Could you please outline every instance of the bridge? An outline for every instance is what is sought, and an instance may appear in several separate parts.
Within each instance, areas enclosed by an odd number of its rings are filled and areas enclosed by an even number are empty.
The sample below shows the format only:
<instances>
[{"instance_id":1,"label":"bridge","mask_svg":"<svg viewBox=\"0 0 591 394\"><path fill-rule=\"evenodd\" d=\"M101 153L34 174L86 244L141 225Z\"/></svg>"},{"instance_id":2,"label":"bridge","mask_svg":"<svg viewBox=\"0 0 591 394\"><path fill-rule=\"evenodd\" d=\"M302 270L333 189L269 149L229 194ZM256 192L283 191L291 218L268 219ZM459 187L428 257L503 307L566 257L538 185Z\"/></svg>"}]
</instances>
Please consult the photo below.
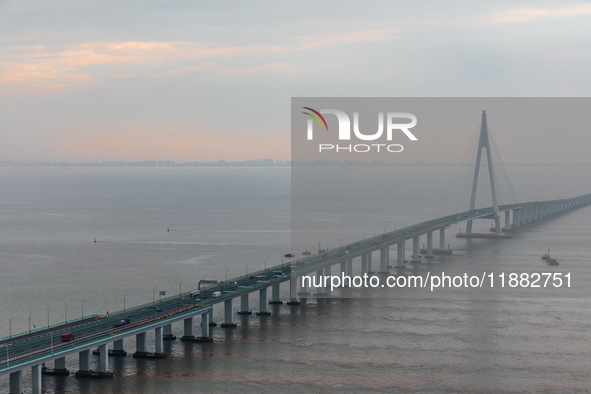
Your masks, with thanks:
<instances>
[{"instance_id":1,"label":"bridge","mask_svg":"<svg viewBox=\"0 0 591 394\"><path fill-rule=\"evenodd\" d=\"M125 356L124 339L135 338L135 358L159 359L167 357L163 350L163 340L177 340L172 333L173 324L182 324L184 334L179 340L190 342L212 342L210 328L218 323L213 322L213 307L223 303L224 319L220 326L227 328L235 327L233 302L240 297L240 314L249 314L249 296L258 292L259 315L269 315L267 304L281 304L280 287L283 282L289 285L289 305L300 305L299 297L308 295L308 289L302 285L302 277L308 275L329 276L334 273L350 276L374 272L372 258L377 257L379 264L378 274L390 274L390 269L403 270L407 265L419 262L421 255L428 259L437 254L451 254L451 250L446 249L446 229L453 225L466 222L466 232L457 234L462 237L509 238L511 232L533 223L591 204L591 194L564 199L497 205L493 187L493 207L475 209L472 201L469 210L412 225L328 250L320 250L315 254L298 258L287 263L278 265L220 282L199 284L197 289L107 315L94 315L0 339L0 375L9 374L10 393L22 393L23 371L31 367L32 393L41 393L43 375L69 375L66 365L66 357L78 357L77 377L108 378L114 374L109 369L109 357ZM471 233L471 222L479 219L495 220L494 231L488 234ZM153 330L155 335L154 348L147 350L146 334ZM91 370L91 353L99 354L99 370ZM412 253L409 261L405 248L407 243L411 243ZM433 234L439 234L439 247L434 249ZM419 249L421 237L426 237L426 248ZM317 295L327 294L327 288L316 288ZM396 259L390 259L390 250L396 247ZM501 229L500 213L504 213L504 225ZM486 142L482 146L491 161ZM53 363L53 369L45 366L49 363ZM200 317L199 327L194 321ZM353 269L355 264L360 264L360 268ZM483 112L483 125L487 119ZM268 300L269 287L272 294ZM476 187L473 187L473 201Z\"/></svg>"}]
</instances>

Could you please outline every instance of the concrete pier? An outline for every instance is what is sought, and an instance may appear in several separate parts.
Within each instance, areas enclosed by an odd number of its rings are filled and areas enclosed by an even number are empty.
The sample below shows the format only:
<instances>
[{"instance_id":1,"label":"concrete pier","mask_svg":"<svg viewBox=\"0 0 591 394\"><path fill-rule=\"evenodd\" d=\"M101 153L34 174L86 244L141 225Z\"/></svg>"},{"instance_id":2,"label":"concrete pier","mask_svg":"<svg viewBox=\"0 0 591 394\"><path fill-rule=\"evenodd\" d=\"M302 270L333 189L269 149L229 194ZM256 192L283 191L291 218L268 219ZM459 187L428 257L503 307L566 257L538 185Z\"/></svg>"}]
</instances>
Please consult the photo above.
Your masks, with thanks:
<instances>
[{"instance_id":1,"label":"concrete pier","mask_svg":"<svg viewBox=\"0 0 591 394\"><path fill-rule=\"evenodd\" d=\"M133 355L133 357L145 356L147 354L146 349L146 332L144 332L136 334L136 351Z\"/></svg>"},{"instance_id":2,"label":"concrete pier","mask_svg":"<svg viewBox=\"0 0 591 394\"><path fill-rule=\"evenodd\" d=\"M233 328L237 326L237 324L233 322L233 299L228 299L224 301L224 314L225 318L223 324L222 322L221 327L226 328Z\"/></svg>"},{"instance_id":3,"label":"concrete pier","mask_svg":"<svg viewBox=\"0 0 591 394\"><path fill-rule=\"evenodd\" d=\"M213 340L210 333L210 326L209 322L210 317L209 313L206 313L201 315L202 319L201 326L201 336L194 339L195 342L212 342Z\"/></svg>"},{"instance_id":4,"label":"concrete pier","mask_svg":"<svg viewBox=\"0 0 591 394\"><path fill-rule=\"evenodd\" d=\"M45 367L45 363L42 369L42 374L44 375L57 376L68 376L70 371L66 369L66 364L65 357L61 357L54 360L54 367L53 369Z\"/></svg>"},{"instance_id":5,"label":"concrete pier","mask_svg":"<svg viewBox=\"0 0 591 394\"><path fill-rule=\"evenodd\" d=\"M240 309L237 313L241 315L251 315L252 313L253 312L249 310L249 295L248 293L241 295L241 305Z\"/></svg>"},{"instance_id":6,"label":"concrete pier","mask_svg":"<svg viewBox=\"0 0 591 394\"><path fill-rule=\"evenodd\" d=\"M32 393L35 394L41 394L42 392L42 366L43 365L40 364L32 366L31 371L32 369Z\"/></svg>"},{"instance_id":7,"label":"concrete pier","mask_svg":"<svg viewBox=\"0 0 591 394\"><path fill-rule=\"evenodd\" d=\"M176 340L176 335L175 337L172 333L172 325L170 324L164 326L164 330L163 339L166 340Z\"/></svg>"},{"instance_id":8,"label":"concrete pier","mask_svg":"<svg viewBox=\"0 0 591 394\"><path fill-rule=\"evenodd\" d=\"M300 305L300 301L297 299L298 283L298 278L293 278L293 276L290 280L290 299L287 303L287 305Z\"/></svg>"},{"instance_id":9,"label":"concrete pier","mask_svg":"<svg viewBox=\"0 0 591 394\"><path fill-rule=\"evenodd\" d=\"M427 253L425 257L428 258L433 258L433 233L434 232L431 231L427 232Z\"/></svg>"},{"instance_id":10,"label":"concrete pier","mask_svg":"<svg viewBox=\"0 0 591 394\"><path fill-rule=\"evenodd\" d=\"M405 268L404 260L405 252L405 242L403 241L397 243L397 258L395 268L400 269Z\"/></svg>"},{"instance_id":11,"label":"concrete pier","mask_svg":"<svg viewBox=\"0 0 591 394\"><path fill-rule=\"evenodd\" d=\"M266 316L271 315L271 311L267 311L267 288L264 288L259 290L259 310L256 315L262 316Z\"/></svg>"},{"instance_id":12,"label":"concrete pier","mask_svg":"<svg viewBox=\"0 0 591 394\"><path fill-rule=\"evenodd\" d=\"M388 274L389 272L388 268L389 252L389 247L384 247L380 248L380 268L379 273L382 274Z\"/></svg>"},{"instance_id":13,"label":"concrete pier","mask_svg":"<svg viewBox=\"0 0 591 394\"><path fill-rule=\"evenodd\" d=\"M123 357L127 355L127 353L124 349L123 343L123 339L120 339L113 342L113 349L108 351L109 356Z\"/></svg>"},{"instance_id":14,"label":"concrete pier","mask_svg":"<svg viewBox=\"0 0 591 394\"><path fill-rule=\"evenodd\" d=\"M193 317L189 317L183 320L183 336L181 337L181 341L190 341L194 339L193 330Z\"/></svg>"},{"instance_id":15,"label":"concrete pier","mask_svg":"<svg viewBox=\"0 0 591 394\"><path fill-rule=\"evenodd\" d=\"M10 373L9 378L9 393L12 394L20 394L23 392L22 389L22 370L19 370L14 372Z\"/></svg>"},{"instance_id":16,"label":"concrete pier","mask_svg":"<svg viewBox=\"0 0 591 394\"><path fill-rule=\"evenodd\" d=\"M85 350L80 352L79 353L79 369L76 373L76 376L82 376L85 374L90 374L90 350Z\"/></svg>"},{"instance_id":17,"label":"concrete pier","mask_svg":"<svg viewBox=\"0 0 591 394\"><path fill-rule=\"evenodd\" d=\"M269 304L274 304L276 305L284 303L282 302L280 298L280 285L279 283L272 285L272 292L271 299L269 302Z\"/></svg>"},{"instance_id":18,"label":"concrete pier","mask_svg":"<svg viewBox=\"0 0 591 394\"><path fill-rule=\"evenodd\" d=\"M318 269L316 273L316 283L322 283L323 281L322 279L324 275L324 269ZM319 287L315 287L316 292L315 293L316 296L325 296L326 294L325 288L322 286L317 286Z\"/></svg>"},{"instance_id":19,"label":"concrete pier","mask_svg":"<svg viewBox=\"0 0 591 394\"><path fill-rule=\"evenodd\" d=\"M420 261L419 256L420 258L419 251L419 237L417 236L415 237L413 237L413 253L411 263L420 263Z\"/></svg>"}]
</instances>

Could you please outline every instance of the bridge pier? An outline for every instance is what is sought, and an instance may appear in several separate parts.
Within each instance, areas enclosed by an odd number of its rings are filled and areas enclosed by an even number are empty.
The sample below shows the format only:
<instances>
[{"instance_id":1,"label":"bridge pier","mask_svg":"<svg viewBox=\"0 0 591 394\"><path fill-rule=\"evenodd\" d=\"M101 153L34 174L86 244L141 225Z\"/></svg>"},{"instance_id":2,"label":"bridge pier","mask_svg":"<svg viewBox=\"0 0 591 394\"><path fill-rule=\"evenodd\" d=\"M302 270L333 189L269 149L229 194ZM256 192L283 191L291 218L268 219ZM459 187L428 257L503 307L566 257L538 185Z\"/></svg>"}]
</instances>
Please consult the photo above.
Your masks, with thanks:
<instances>
[{"instance_id":1,"label":"bridge pier","mask_svg":"<svg viewBox=\"0 0 591 394\"><path fill-rule=\"evenodd\" d=\"M290 280L290 299L287 303L287 305L300 305L300 301L298 301L297 296L298 282L298 278L293 278L293 276Z\"/></svg>"},{"instance_id":2,"label":"bridge pier","mask_svg":"<svg viewBox=\"0 0 591 394\"><path fill-rule=\"evenodd\" d=\"M69 372L66 368L66 364L65 357L61 357L54 360L54 367L53 369L45 367L45 363L43 364L42 369L42 374L46 375L57 376L68 376Z\"/></svg>"},{"instance_id":3,"label":"bridge pier","mask_svg":"<svg viewBox=\"0 0 591 394\"><path fill-rule=\"evenodd\" d=\"M317 270L316 274L317 282L317 283L321 284L323 280L324 270L324 269L320 268L322 269ZM316 291L315 295L318 296L322 296L326 295L325 288L322 286L318 286L320 287L316 287Z\"/></svg>"},{"instance_id":4,"label":"bridge pier","mask_svg":"<svg viewBox=\"0 0 591 394\"><path fill-rule=\"evenodd\" d=\"M99 353L99 372L90 370L90 358L91 352L89 349L79 352L79 370L75 374L76 377L108 378L112 377L113 373L108 371L108 344L103 344L98 347Z\"/></svg>"},{"instance_id":5,"label":"bridge pier","mask_svg":"<svg viewBox=\"0 0 591 394\"><path fill-rule=\"evenodd\" d=\"M298 277L299 286L299 290L297 293L298 295L305 296L310 295L310 293L307 286L304 286L303 282L301 279L301 277Z\"/></svg>"},{"instance_id":6,"label":"bridge pier","mask_svg":"<svg viewBox=\"0 0 591 394\"><path fill-rule=\"evenodd\" d=\"M104 344L99 346L99 374L108 374L108 344Z\"/></svg>"},{"instance_id":7,"label":"bridge pier","mask_svg":"<svg viewBox=\"0 0 591 394\"><path fill-rule=\"evenodd\" d=\"M257 312L257 315L262 316L266 316L271 315L271 312L267 311L267 288L264 288L259 290L259 312Z\"/></svg>"},{"instance_id":8,"label":"bridge pier","mask_svg":"<svg viewBox=\"0 0 591 394\"><path fill-rule=\"evenodd\" d=\"M424 257L429 258L433 258L433 232L431 231L427 233L427 255Z\"/></svg>"},{"instance_id":9,"label":"bridge pier","mask_svg":"<svg viewBox=\"0 0 591 394\"><path fill-rule=\"evenodd\" d=\"M181 341L190 341L194 340L193 331L193 317L189 317L183 320L183 336L181 337Z\"/></svg>"},{"instance_id":10,"label":"bridge pier","mask_svg":"<svg viewBox=\"0 0 591 394\"><path fill-rule=\"evenodd\" d=\"M241 308L237 313L237 314L244 315L251 315L252 313L253 312L248 309L249 307L249 294L248 293L241 295Z\"/></svg>"},{"instance_id":11,"label":"bridge pier","mask_svg":"<svg viewBox=\"0 0 591 394\"><path fill-rule=\"evenodd\" d=\"M213 340L210 333L210 314L208 313L204 313L200 316L202 317L201 328L201 332L202 336L197 338L197 341L202 342L212 342Z\"/></svg>"},{"instance_id":12,"label":"bridge pier","mask_svg":"<svg viewBox=\"0 0 591 394\"><path fill-rule=\"evenodd\" d=\"M113 346L114 348L110 350L108 350L108 355L111 356L117 356L122 357L127 355L128 354L124 351L123 344L123 339L119 339L119 340L113 342ZM100 350L98 347L97 349L92 351L93 356L94 355L99 355L100 357Z\"/></svg>"},{"instance_id":13,"label":"bridge pier","mask_svg":"<svg viewBox=\"0 0 591 394\"><path fill-rule=\"evenodd\" d=\"M136 334L136 351L133 355L133 357L141 357L146 355L147 354L146 349L146 334L147 333L144 332Z\"/></svg>"},{"instance_id":14,"label":"bridge pier","mask_svg":"<svg viewBox=\"0 0 591 394\"><path fill-rule=\"evenodd\" d=\"M213 315L213 308L214 307L210 308L208 313L209 315L209 325L210 327L214 327L218 325L216 324L218 323L214 322Z\"/></svg>"},{"instance_id":15,"label":"bridge pier","mask_svg":"<svg viewBox=\"0 0 591 394\"><path fill-rule=\"evenodd\" d=\"M51 374L54 375L69 375L69 371L66 367L66 359L65 357L61 357L54 360L54 367Z\"/></svg>"},{"instance_id":16,"label":"bridge pier","mask_svg":"<svg viewBox=\"0 0 591 394\"><path fill-rule=\"evenodd\" d=\"M32 366L32 393L35 394L41 394L42 392L42 366L43 365L40 364Z\"/></svg>"},{"instance_id":17,"label":"bridge pier","mask_svg":"<svg viewBox=\"0 0 591 394\"><path fill-rule=\"evenodd\" d=\"M172 333L172 324L168 324L163 327L164 329L163 339L166 340L176 340L176 335L175 337Z\"/></svg>"},{"instance_id":18,"label":"bridge pier","mask_svg":"<svg viewBox=\"0 0 591 394\"><path fill-rule=\"evenodd\" d=\"M367 254L363 254L362 256L361 254L361 274L365 274L368 273L368 261Z\"/></svg>"},{"instance_id":19,"label":"bridge pier","mask_svg":"<svg viewBox=\"0 0 591 394\"><path fill-rule=\"evenodd\" d=\"M372 252L369 252L367 255L367 273L369 274L373 274L374 272L372 266Z\"/></svg>"},{"instance_id":20,"label":"bridge pier","mask_svg":"<svg viewBox=\"0 0 591 394\"><path fill-rule=\"evenodd\" d=\"M520 210L518 209L513 209L512 213L513 217L513 221L512 224L513 228L519 228L520 224L519 218L519 214Z\"/></svg>"},{"instance_id":21,"label":"bridge pier","mask_svg":"<svg viewBox=\"0 0 591 394\"><path fill-rule=\"evenodd\" d=\"M413 237L413 253L411 263L420 263L419 256L419 236L415 236L417 237Z\"/></svg>"},{"instance_id":22,"label":"bridge pier","mask_svg":"<svg viewBox=\"0 0 591 394\"><path fill-rule=\"evenodd\" d=\"M134 358L143 358L158 359L165 358L166 354L163 351L163 327L155 327L155 352L153 353L146 351L146 332L136 334L136 351L133 355ZM186 319L185 320L185 330L186 328ZM185 340L184 337L180 340Z\"/></svg>"},{"instance_id":23,"label":"bridge pier","mask_svg":"<svg viewBox=\"0 0 591 394\"><path fill-rule=\"evenodd\" d=\"M277 283L272 286L272 292L271 299L269 302L269 304L274 304L276 305L284 303L282 302L280 298L280 285L281 284Z\"/></svg>"},{"instance_id":24,"label":"bridge pier","mask_svg":"<svg viewBox=\"0 0 591 394\"><path fill-rule=\"evenodd\" d=\"M86 374L86 373L90 374L90 350L85 350L80 352L79 353L79 371L76 372L76 376L79 376L79 374Z\"/></svg>"},{"instance_id":25,"label":"bridge pier","mask_svg":"<svg viewBox=\"0 0 591 394\"><path fill-rule=\"evenodd\" d=\"M347 261L345 260L340 263L340 268L341 276L347 275ZM340 287L346 287L342 283Z\"/></svg>"},{"instance_id":26,"label":"bridge pier","mask_svg":"<svg viewBox=\"0 0 591 394\"><path fill-rule=\"evenodd\" d=\"M389 247L384 247L380 249L380 269L379 273L382 274L387 274L389 273L388 269L389 251Z\"/></svg>"},{"instance_id":27,"label":"bridge pier","mask_svg":"<svg viewBox=\"0 0 591 394\"><path fill-rule=\"evenodd\" d=\"M210 324L209 317L209 313L202 313L201 316L201 337L197 338L199 341L204 342L212 342L213 340L209 331L209 322Z\"/></svg>"},{"instance_id":28,"label":"bridge pier","mask_svg":"<svg viewBox=\"0 0 591 394\"><path fill-rule=\"evenodd\" d=\"M22 370L20 370L10 373L9 378L9 393L12 394L21 394L22 392Z\"/></svg>"},{"instance_id":29,"label":"bridge pier","mask_svg":"<svg viewBox=\"0 0 591 394\"><path fill-rule=\"evenodd\" d=\"M439 247L441 250L445 250L445 227L440 229L440 238ZM468 233L468 230L466 230L466 233ZM470 231L471 233L471 230Z\"/></svg>"},{"instance_id":30,"label":"bridge pier","mask_svg":"<svg viewBox=\"0 0 591 394\"><path fill-rule=\"evenodd\" d=\"M526 224L530 224L534 221L532 219L533 217L532 208L526 208Z\"/></svg>"},{"instance_id":31,"label":"bridge pier","mask_svg":"<svg viewBox=\"0 0 591 394\"><path fill-rule=\"evenodd\" d=\"M159 327L155 328L155 347L154 358L164 358L166 355L163 350L163 327Z\"/></svg>"},{"instance_id":32,"label":"bridge pier","mask_svg":"<svg viewBox=\"0 0 591 394\"><path fill-rule=\"evenodd\" d=\"M349 276L353 276L353 259L351 258L346 261L346 275Z\"/></svg>"},{"instance_id":33,"label":"bridge pier","mask_svg":"<svg viewBox=\"0 0 591 394\"><path fill-rule=\"evenodd\" d=\"M405 243L406 242L402 241L397 243L397 259L395 268L402 269L400 268L405 268L404 260L405 252Z\"/></svg>"},{"instance_id":34,"label":"bridge pier","mask_svg":"<svg viewBox=\"0 0 591 394\"><path fill-rule=\"evenodd\" d=\"M224 323L221 324L221 327L226 328L232 328L237 326L237 324L233 322L233 307L232 305L233 299L228 299L224 301L224 308L225 316Z\"/></svg>"}]
</instances>

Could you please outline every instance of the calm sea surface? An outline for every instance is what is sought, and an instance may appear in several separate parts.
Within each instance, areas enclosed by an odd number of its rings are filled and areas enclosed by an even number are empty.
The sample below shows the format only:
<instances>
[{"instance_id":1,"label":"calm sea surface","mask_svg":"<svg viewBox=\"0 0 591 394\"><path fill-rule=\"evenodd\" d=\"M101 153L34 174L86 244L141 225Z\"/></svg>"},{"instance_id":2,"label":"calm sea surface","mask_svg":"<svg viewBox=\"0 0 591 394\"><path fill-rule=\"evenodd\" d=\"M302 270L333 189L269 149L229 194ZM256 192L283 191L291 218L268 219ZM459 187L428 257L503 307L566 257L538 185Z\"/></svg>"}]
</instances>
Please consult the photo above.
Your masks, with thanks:
<instances>
[{"instance_id":1,"label":"calm sea surface","mask_svg":"<svg viewBox=\"0 0 591 394\"><path fill-rule=\"evenodd\" d=\"M591 235L591 206L526 227L510 240L463 240L452 237L464 223L447 230L447 240L455 254L408 267L407 274L545 272L571 273L571 289L461 289L431 293L421 289L338 289L330 299L309 299L300 306L270 306L271 317L236 316L237 329L212 328L213 344L165 342L166 360L109 359L113 380L43 377L45 392L88 393L303 392L515 393L530 392L591 392ZM310 241L291 239L291 185L289 168L32 168L0 167L0 337L40 327L89 314L101 314L152 301L163 290L168 296L193 289L202 278L220 280L281 263L281 256L293 249L329 247L467 208L469 195L450 180L471 170L429 166L379 169L387 172L389 187L378 190L393 198L382 215L351 212L343 217L338 201L323 215L317 216L318 232ZM585 167L554 168L508 167L515 190L523 201L570 197L591 192L591 176ZM539 258L549 247L561 266L549 267ZM24 391L30 391L30 372L24 371ZM490 220L475 223L478 229L487 233ZM70 356L67 367L76 372L78 359ZM127 338L125 348L133 353L136 341ZM215 307L215 320L222 321L222 305ZM0 392L8 391L7 377L1 377ZM252 296L251 309L258 310L258 297ZM282 298L287 300L288 286L282 285ZM354 177L356 169L347 169L346 177ZM172 332L182 335L180 324Z\"/></svg>"}]
</instances>

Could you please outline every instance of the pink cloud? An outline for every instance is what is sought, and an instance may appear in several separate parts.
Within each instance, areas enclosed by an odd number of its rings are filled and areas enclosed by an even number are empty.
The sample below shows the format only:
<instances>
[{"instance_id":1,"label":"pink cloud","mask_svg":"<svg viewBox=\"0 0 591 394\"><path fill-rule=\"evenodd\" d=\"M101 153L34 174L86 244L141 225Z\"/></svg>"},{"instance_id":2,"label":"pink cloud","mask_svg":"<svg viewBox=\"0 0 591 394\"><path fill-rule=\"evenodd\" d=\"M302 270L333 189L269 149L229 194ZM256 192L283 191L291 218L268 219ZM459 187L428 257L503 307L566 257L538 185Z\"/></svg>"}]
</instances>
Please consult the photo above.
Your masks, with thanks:
<instances>
[{"instance_id":1,"label":"pink cloud","mask_svg":"<svg viewBox=\"0 0 591 394\"><path fill-rule=\"evenodd\" d=\"M514 9L494 14L488 17L484 18L484 22L496 24L497 23L515 23L531 21L531 20L543 18L553 18L566 17L591 14L591 5L587 4L579 4L560 8L546 8L528 9L524 8L518 9Z\"/></svg>"}]
</instances>

